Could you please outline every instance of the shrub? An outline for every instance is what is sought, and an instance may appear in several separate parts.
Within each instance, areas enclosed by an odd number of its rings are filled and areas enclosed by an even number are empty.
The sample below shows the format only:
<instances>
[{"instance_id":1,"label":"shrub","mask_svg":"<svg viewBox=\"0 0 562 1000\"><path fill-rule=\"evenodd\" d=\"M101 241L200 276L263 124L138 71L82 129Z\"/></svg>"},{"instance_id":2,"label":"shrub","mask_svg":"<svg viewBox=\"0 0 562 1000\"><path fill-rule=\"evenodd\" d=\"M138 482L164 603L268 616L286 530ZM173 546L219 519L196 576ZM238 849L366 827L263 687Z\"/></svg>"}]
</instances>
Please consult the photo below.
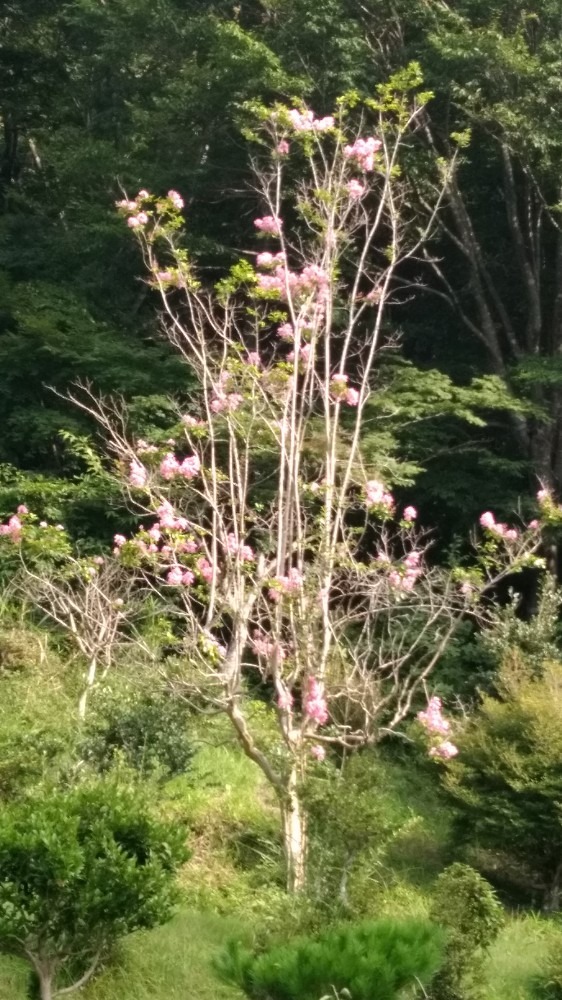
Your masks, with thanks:
<instances>
[{"instance_id":1,"label":"shrub","mask_svg":"<svg viewBox=\"0 0 562 1000\"><path fill-rule=\"evenodd\" d=\"M85 737L80 748L82 756L99 772L107 772L118 760L145 776L156 772L166 778L183 773L189 768L194 751L187 729L187 710L182 702L170 696L164 691L129 690L122 691L100 689L95 704L95 709L86 720Z\"/></svg>"},{"instance_id":2,"label":"shrub","mask_svg":"<svg viewBox=\"0 0 562 1000\"><path fill-rule=\"evenodd\" d=\"M433 1000L467 1000L480 995L480 990L485 950L498 934L503 922L502 907L492 887L482 876L468 865L454 863L439 876L430 916L448 931L444 963L433 981L431 993Z\"/></svg>"},{"instance_id":3,"label":"shrub","mask_svg":"<svg viewBox=\"0 0 562 1000\"><path fill-rule=\"evenodd\" d=\"M317 1000L327 994L348 992L354 1000L392 1000L404 989L417 983L426 984L439 966L442 955L442 938L438 928L426 922L416 921L403 922L380 921L345 925L325 931L314 937L302 937L259 954L253 953L232 942L216 968L222 977L237 984L252 1000Z\"/></svg>"},{"instance_id":4,"label":"shrub","mask_svg":"<svg viewBox=\"0 0 562 1000\"><path fill-rule=\"evenodd\" d=\"M53 795L42 794L6 808L0 816L0 950L28 960L39 979L41 1000L51 1000L60 989L70 992L92 975L120 937L136 929L152 927L169 919L176 896L174 875L177 866L185 857L184 836L178 825L164 825L153 820L139 799L138 789L130 793L106 782Z\"/></svg>"}]
</instances>

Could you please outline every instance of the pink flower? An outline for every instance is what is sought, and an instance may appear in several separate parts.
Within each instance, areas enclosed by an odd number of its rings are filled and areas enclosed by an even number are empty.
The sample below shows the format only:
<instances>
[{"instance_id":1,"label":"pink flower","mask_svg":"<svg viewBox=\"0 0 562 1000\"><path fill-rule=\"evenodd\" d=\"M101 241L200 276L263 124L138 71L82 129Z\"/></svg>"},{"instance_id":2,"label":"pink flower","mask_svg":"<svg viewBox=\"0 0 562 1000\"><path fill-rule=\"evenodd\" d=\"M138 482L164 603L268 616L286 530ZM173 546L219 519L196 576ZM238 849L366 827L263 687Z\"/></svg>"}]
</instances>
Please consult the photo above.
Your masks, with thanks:
<instances>
[{"instance_id":1,"label":"pink flower","mask_svg":"<svg viewBox=\"0 0 562 1000\"><path fill-rule=\"evenodd\" d=\"M118 208L124 209L128 211L132 211L132 212L136 211L137 205L136 201L127 200L126 198L115 203Z\"/></svg>"},{"instance_id":2,"label":"pink flower","mask_svg":"<svg viewBox=\"0 0 562 1000\"><path fill-rule=\"evenodd\" d=\"M174 509L168 500L164 500L162 504L158 507L156 512L158 516L161 528L175 529L176 523Z\"/></svg>"},{"instance_id":3,"label":"pink flower","mask_svg":"<svg viewBox=\"0 0 562 1000\"><path fill-rule=\"evenodd\" d=\"M293 128L298 132L305 132L312 131L314 119L314 115L311 110L307 110L304 112L300 112L296 109L291 109L288 113L288 117Z\"/></svg>"},{"instance_id":4,"label":"pink flower","mask_svg":"<svg viewBox=\"0 0 562 1000\"><path fill-rule=\"evenodd\" d=\"M371 505L375 505L381 503L385 490L385 486L381 481L375 480L370 480L365 485L367 502Z\"/></svg>"},{"instance_id":5,"label":"pink flower","mask_svg":"<svg viewBox=\"0 0 562 1000\"><path fill-rule=\"evenodd\" d=\"M429 756L436 757L447 760L452 758L458 754L458 749L451 741L444 741L437 746L430 749L429 752Z\"/></svg>"},{"instance_id":6,"label":"pink flower","mask_svg":"<svg viewBox=\"0 0 562 1000\"><path fill-rule=\"evenodd\" d=\"M277 335L283 340L288 341L294 341L294 329L291 323L287 322L278 327L277 331Z\"/></svg>"},{"instance_id":7,"label":"pink flower","mask_svg":"<svg viewBox=\"0 0 562 1000\"><path fill-rule=\"evenodd\" d=\"M346 186L346 190L347 190L351 198L356 199L362 198L365 193L366 189L365 185L356 179L352 179Z\"/></svg>"},{"instance_id":8,"label":"pink flower","mask_svg":"<svg viewBox=\"0 0 562 1000\"><path fill-rule=\"evenodd\" d=\"M264 252L257 254L256 261L257 266L266 268L271 267L276 263L276 258L272 253L268 252Z\"/></svg>"},{"instance_id":9,"label":"pink flower","mask_svg":"<svg viewBox=\"0 0 562 1000\"><path fill-rule=\"evenodd\" d=\"M326 116L313 122L313 127L315 131L320 132L326 131L334 127L334 118L331 116Z\"/></svg>"},{"instance_id":10,"label":"pink flower","mask_svg":"<svg viewBox=\"0 0 562 1000\"><path fill-rule=\"evenodd\" d=\"M171 453L167 453L161 463L159 468L160 474L165 480L170 480L179 473L180 465L175 456Z\"/></svg>"},{"instance_id":11,"label":"pink flower","mask_svg":"<svg viewBox=\"0 0 562 1000\"><path fill-rule=\"evenodd\" d=\"M479 519L479 522L482 527L490 530L494 530L496 524L494 515L488 511L482 514Z\"/></svg>"},{"instance_id":12,"label":"pink flower","mask_svg":"<svg viewBox=\"0 0 562 1000\"><path fill-rule=\"evenodd\" d=\"M174 280L174 276L172 272L168 270L163 270L165 271L160 271L156 272L156 278L161 282L170 282Z\"/></svg>"},{"instance_id":13,"label":"pink flower","mask_svg":"<svg viewBox=\"0 0 562 1000\"><path fill-rule=\"evenodd\" d=\"M127 224L129 228L136 228L140 226L141 224L138 217L136 216L132 216L127 219Z\"/></svg>"},{"instance_id":14,"label":"pink flower","mask_svg":"<svg viewBox=\"0 0 562 1000\"><path fill-rule=\"evenodd\" d=\"M103 557L98 555L99 556L94 556L93 559L94 564L99 565L103 565L104 563L104 559Z\"/></svg>"},{"instance_id":15,"label":"pink flower","mask_svg":"<svg viewBox=\"0 0 562 1000\"><path fill-rule=\"evenodd\" d=\"M289 143L285 140L280 140L276 148L277 153L281 156L285 156L289 154L290 148Z\"/></svg>"},{"instance_id":16,"label":"pink flower","mask_svg":"<svg viewBox=\"0 0 562 1000\"><path fill-rule=\"evenodd\" d=\"M410 522L415 521L417 517L417 509L413 506L407 506L404 510L403 515L403 519Z\"/></svg>"},{"instance_id":17,"label":"pink flower","mask_svg":"<svg viewBox=\"0 0 562 1000\"><path fill-rule=\"evenodd\" d=\"M538 530L540 527L540 523L537 519L533 519L535 520L530 521L528 527L531 530Z\"/></svg>"},{"instance_id":18,"label":"pink flower","mask_svg":"<svg viewBox=\"0 0 562 1000\"><path fill-rule=\"evenodd\" d=\"M143 212L139 212L136 217L140 225L145 225L148 223L149 219L147 213Z\"/></svg>"},{"instance_id":19,"label":"pink flower","mask_svg":"<svg viewBox=\"0 0 562 1000\"><path fill-rule=\"evenodd\" d=\"M324 761L326 757L326 751L324 747L320 745L314 745L310 747L310 752L313 757L320 762Z\"/></svg>"},{"instance_id":20,"label":"pink flower","mask_svg":"<svg viewBox=\"0 0 562 1000\"><path fill-rule=\"evenodd\" d=\"M178 470L180 475L185 479L189 479L193 478L199 474L201 465L199 457L196 453L192 455L184 458Z\"/></svg>"},{"instance_id":21,"label":"pink flower","mask_svg":"<svg viewBox=\"0 0 562 1000\"><path fill-rule=\"evenodd\" d=\"M193 554L199 550L199 543L192 538L189 538L181 542L178 546L178 551L188 554Z\"/></svg>"},{"instance_id":22,"label":"pink flower","mask_svg":"<svg viewBox=\"0 0 562 1000\"><path fill-rule=\"evenodd\" d=\"M246 360L248 364L257 367L261 367L261 360L260 356L258 352L249 352L247 356Z\"/></svg>"},{"instance_id":23,"label":"pink flower","mask_svg":"<svg viewBox=\"0 0 562 1000\"><path fill-rule=\"evenodd\" d=\"M278 693L277 703L279 710L289 710L293 705L293 697L291 693L285 687Z\"/></svg>"},{"instance_id":24,"label":"pink flower","mask_svg":"<svg viewBox=\"0 0 562 1000\"><path fill-rule=\"evenodd\" d=\"M166 582L171 586L181 586L183 577L183 573L181 567L176 565L170 569L166 577Z\"/></svg>"},{"instance_id":25,"label":"pink flower","mask_svg":"<svg viewBox=\"0 0 562 1000\"><path fill-rule=\"evenodd\" d=\"M331 385L337 388L341 386L341 387L345 387L348 381L348 375L341 373L337 373L332 376L331 383L333 384Z\"/></svg>"},{"instance_id":26,"label":"pink flower","mask_svg":"<svg viewBox=\"0 0 562 1000\"><path fill-rule=\"evenodd\" d=\"M182 415L181 420L184 425L189 428L198 427L204 426L204 421L198 419L190 415Z\"/></svg>"},{"instance_id":27,"label":"pink flower","mask_svg":"<svg viewBox=\"0 0 562 1000\"><path fill-rule=\"evenodd\" d=\"M537 500L539 504L543 504L546 501L550 499L550 490L543 488L537 492Z\"/></svg>"},{"instance_id":28,"label":"pink flower","mask_svg":"<svg viewBox=\"0 0 562 1000\"><path fill-rule=\"evenodd\" d=\"M280 235L283 223L280 218L269 215L262 218L254 219L254 226L260 231L268 234L277 236Z\"/></svg>"},{"instance_id":29,"label":"pink flower","mask_svg":"<svg viewBox=\"0 0 562 1000\"><path fill-rule=\"evenodd\" d=\"M471 596L474 591L473 585L468 581L464 581L460 587L460 593L467 597Z\"/></svg>"},{"instance_id":30,"label":"pink flower","mask_svg":"<svg viewBox=\"0 0 562 1000\"><path fill-rule=\"evenodd\" d=\"M121 548L127 541L126 537L121 534L115 534L113 540L114 544L117 548Z\"/></svg>"},{"instance_id":31,"label":"pink flower","mask_svg":"<svg viewBox=\"0 0 562 1000\"><path fill-rule=\"evenodd\" d=\"M450 730L450 724L442 715L441 700L435 696L430 699L426 710L418 713L416 717L421 724L430 732L446 735Z\"/></svg>"},{"instance_id":32,"label":"pink flower","mask_svg":"<svg viewBox=\"0 0 562 1000\"><path fill-rule=\"evenodd\" d=\"M253 550L250 546L238 541L234 533L229 533L227 537L227 551L232 555L238 556L242 562L250 562L255 560L255 554Z\"/></svg>"},{"instance_id":33,"label":"pink flower","mask_svg":"<svg viewBox=\"0 0 562 1000\"><path fill-rule=\"evenodd\" d=\"M130 462L129 469L129 482L133 487L141 488L145 486L147 478L147 471L143 465L135 459Z\"/></svg>"},{"instance_id":34,"label":"pink flower","mask_svg":"<svg viewBox=\"0 0 562 1000\"><path fill-rule=\"evenodd\" d=\"M182 586L188 586L192 585L195 580L195 574L190 570L188 569L183 572L181 579Z\"/></svg>"},{"instance_id":35,"label":"pink flower","mask_svg":"<svg viewBox=\"0 0 562 1000\"><path fill-rule=\"evenodd\" d=\"M323 687L314 677L310 677L308 683L308 689L304 704L305 714L320 725L324 725L327 722L329 715L326 702L323 691Z\"/></svg>"},{"instance_id":36,"label":"pink flower","mask_svg":"<svg viewBox=\"0 0 562 1000\"><path fill-rule=\"evenodd\" d=\"M344 398L347 405L354 407L358 405L359 401L360 395L357 389L353 388L349 388L346 393Z\"/></svg>"},{"instance_id":37,"label":"pink flower","mask_svg":"<svg viewBox=\"0 0 562 1000\"><path fill-rule=\"evenodd\" d=\"M172 202L176 210L180 211L184 207L184 203L183 199L180 194L176 191L172 189L168 191L168 197Z\"/></svg>"},{"instance_id":38,"label":"pink flower","mask_svg":"<svg viewBox=\"0 0 562 1000\"><path fill-rule=\"evenodd\" d=\"M20 504L17 508L17 514L20 515L25 515L29 513L28 509L24 504Z\"/></svg>"},{"instance_id":39,"label":"pink flower","mask_svg":"<svg viewBox=\"0 0 562 1000\"><path fill-rule=\"evenodd\" d=\"M517 540L519 536L519 532L514 527L505 531L504 537L509 541L513 541Z\"/></svg>"},{"instance_id":40,"label":"pink flower","mask_svg":"<svg viewBox=\"0 0 562 1000\"><path fill-rule=\"evenodd\" d=\"M150 196L149 192L145 189L141 189L138 193L137 198L137 200L143 200L149 198Z\"/></svg>"},{"instance_id":41,"label":"pink flower","mask_svg":"<svg viewBox=\"0 0 562 1000\"><path fill-rule=\"evenodd\" d=\"M372 137L365 139L359 138L351 145L344 147L344 156L349 159L354 159L362 169L366 172L372 171L374 167L374 155L380 149L382 145L381 141Z\"/></svg>"},{"instance_id":42,"label":"pink flower","mask_svg":"<svg viewBox=\"0 0 562 1000\"><path fill-rule=\"evenodd\" d=\"M211 583L214 578L214 569L212 565L205 557L202 557L197 560L196 567L203 578L207 583Z\"/></svg>"}]
</instances>

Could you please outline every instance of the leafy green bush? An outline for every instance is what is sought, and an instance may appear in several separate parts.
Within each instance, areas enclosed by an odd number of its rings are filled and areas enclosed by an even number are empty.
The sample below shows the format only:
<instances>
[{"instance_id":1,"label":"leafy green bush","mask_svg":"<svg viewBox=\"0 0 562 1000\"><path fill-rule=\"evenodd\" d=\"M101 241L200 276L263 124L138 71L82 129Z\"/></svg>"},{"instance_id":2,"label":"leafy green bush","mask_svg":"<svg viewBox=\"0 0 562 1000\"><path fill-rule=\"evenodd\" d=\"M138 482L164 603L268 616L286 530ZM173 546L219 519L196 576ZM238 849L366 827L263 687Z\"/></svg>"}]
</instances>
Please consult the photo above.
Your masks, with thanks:
<instances>
[{"instance_id":1,"label":"leafy green bush","mask_svg":"<svg viewBox=\"0 0 562 1000\"><path fill-rule=\"evenodd\" d=\"M467 1000L481 995L483 963L486 949L498 934L503 922L502 907L493 889L483 877L468 865L455 862L439 876L430 917L447 930L447 942L445 950L445 961L432 983L431 994L433 1000Z\"/></svg>"},{"instance_id":2,"label":"leafy green bush","mask_svg":"<svg viewBox=\"0 0 562 1000\"><path fill-rule=\"evenodd\" d=\"M115 763L120 762L146 776L155 772L166 778L183 773L189 768L194 752L187 728L187 710L184 704L163 691L135 690L130 687L126 690L101 689L96 699L95 709L86 720L85 736L80 751L85 760L100 772L107 772Z\"/></svg>"},{"instance_id":3,"label":"leafy green bush","mask_svg":"<svg viewBox=\"0 0 562 1000\"><path fill-rule=\"evenodd\" d=\"M445 786L457 814L455 829L459 843L493 852L496 872L508 875L519 868L519 876L529 890L542 889L546 908L558 911L562 898L562 870L560 866L562 847L562 816L559 806L562 795L562 663L548 663L539 677L535 673L535 666L514 654L504 662L498 681L498 697L484 697L479 713L474 715L458 740L461 751L458 758L446 765Z\"/></svg>"},{"instance_id":4,"label":"leafy green bush","mask_svg":"<svg viewBox=\"0 0 562 1000\"><path fill-rule=\"evenodd\" d=\"M426 984L439 966L442 956L442 937L438 928L426 922L416 921L403 922L380 921L344 925L326 931L314 937L299 938L259 954L253 953L232 942L227 952L215 966L221 977L236 984L253 1000L317 1000L324 995L347 992L354 1000L394 1000L402 990L415 984Z\"/></svg>"},{"instance_id":5,"label":"leafy green bush","mask_svg":"<svg viewBox=\"0 0 562 1000\"><path fill-rule=\"evenodd\" d=\"M92 974L122 936L134 930L156 926L169 918L176 898L175 869L186 856L184 834L180 826L153 821L138 794L105 782L53 795L38 795L4 809L0 817L0 950L20 956L31 964L39 980L41 1000L51 1000L60 988L76 987Z\"/></svg>"}]
</instances>

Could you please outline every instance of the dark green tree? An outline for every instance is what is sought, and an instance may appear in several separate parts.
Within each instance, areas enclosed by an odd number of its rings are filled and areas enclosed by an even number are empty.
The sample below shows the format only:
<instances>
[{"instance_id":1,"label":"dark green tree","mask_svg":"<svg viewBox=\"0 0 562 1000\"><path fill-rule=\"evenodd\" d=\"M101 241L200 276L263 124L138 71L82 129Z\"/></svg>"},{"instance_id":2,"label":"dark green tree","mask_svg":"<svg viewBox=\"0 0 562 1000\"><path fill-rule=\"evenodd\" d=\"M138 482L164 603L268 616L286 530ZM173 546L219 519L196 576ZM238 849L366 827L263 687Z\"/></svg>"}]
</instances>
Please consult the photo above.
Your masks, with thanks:
<instances>
[{"instance_id":1,"label":"dark green tree","mask_svg":"<svg viewBox=\"0 0 562 1000\"><path fill-rule=\"evenodd\" d=\"M5 808L0 818L0 949L28 960L39 979L41 1000L50 1000L76 990L92 976L120 937L136 929L154 927L170 918L176 898L174 877L177 866L185 859L184 835L180 827L155 821L139 798L137 789L134 794L105 783L54 795L44 794Z\"/></svg>"}]
</instances>

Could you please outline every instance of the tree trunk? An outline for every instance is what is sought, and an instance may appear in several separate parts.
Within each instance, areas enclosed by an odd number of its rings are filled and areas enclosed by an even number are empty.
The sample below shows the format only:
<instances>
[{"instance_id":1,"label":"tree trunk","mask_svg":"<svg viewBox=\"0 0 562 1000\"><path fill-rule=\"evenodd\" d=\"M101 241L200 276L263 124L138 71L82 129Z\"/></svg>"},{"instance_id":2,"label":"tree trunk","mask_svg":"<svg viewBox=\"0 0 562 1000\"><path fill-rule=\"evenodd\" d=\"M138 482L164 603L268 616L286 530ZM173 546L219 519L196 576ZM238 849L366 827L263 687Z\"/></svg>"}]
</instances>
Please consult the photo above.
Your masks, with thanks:
<instances>
[{"instance_id":1,"label":"tree trunk","mask_svg":"<svg viewBox=\"0 0 562 1000\"><path fill-rule=\"evenodd\" d=\"M545 899L543 909L549 913L555 913L559 912L561 899L562 887L562 862L560 862L556 869L550 886L545 895Z\"/></svg>"},{"instance_id":2,"label":"tree trunk","mask_svg":"<svg viewBox=\"0 0 562 1000\"><path fill-rule=\"evenodd\" d=\"M306 850L307 846L306 825L306 815L298 794L298 777L296 767L291 772L285 798L281 803L281 808L287 883L287 889L289 893L297 893L303 891L306 883Z\"/></svg>"},{"instance_id":3,"label":"tree trunk","mask_svg":"<svg viewBox=\"0 0 562 1000\"><path fill-rule=\"evenodd\" d=\"M38 973L39 979L41 1000L53 1000L52 975L50 972L39 971Z\"/></svg>"},{"instance_id":4,"label":"tree trunk","mask_svg":"<svg viewBox=\"0 0 562 1000\"><path fill-rule=\"evenodd\" d=\"M97 666L96 659L95 657L91 660L86 678L86 686L80 698L79 705L79 717L82 721L85 717L86 713L88 695L95 682Z\"/></svg>"}]
</instances>

